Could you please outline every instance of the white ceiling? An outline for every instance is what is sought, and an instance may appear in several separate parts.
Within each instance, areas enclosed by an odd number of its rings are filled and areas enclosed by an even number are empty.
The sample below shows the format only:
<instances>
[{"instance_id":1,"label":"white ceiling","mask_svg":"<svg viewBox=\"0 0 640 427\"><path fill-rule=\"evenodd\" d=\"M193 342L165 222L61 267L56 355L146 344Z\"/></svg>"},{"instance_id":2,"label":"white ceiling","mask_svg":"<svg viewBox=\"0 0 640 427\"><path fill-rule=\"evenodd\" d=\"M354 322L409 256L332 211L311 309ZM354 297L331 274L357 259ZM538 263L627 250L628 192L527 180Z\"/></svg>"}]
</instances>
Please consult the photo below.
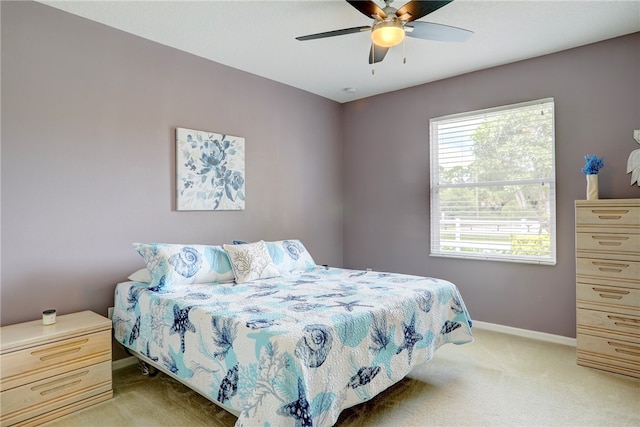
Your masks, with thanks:
<instances>
[{"instance_id":1,"label":"white ceiling","mask_svg":"<svg viewBox=\"0 0 640 427\"><path fill-rule=\"evenodd\" d=\"M465 43L447 43L408 38L405 43L406 64L402 63L402 45L391 48L384 61L376 65L374 75L368 61L371 35L367 32L302 42L295 40L296 36L371 24L371 20L342 0L271 1L175 1L40 1L45 4L219 63L311 92L342 103L490 67L551 53L631 33L640 31L640 0L608 0L604 1L576 0L563 1L545 0L527 1L457 0L419 20L451 25L475 31L473 37ZM396 0L392 5L398 9L409 0ZM356 88L356 93L348 93L344 88ZM377 4L384 7L384 1L376 0Z\"/></svg>"}]
</instances>

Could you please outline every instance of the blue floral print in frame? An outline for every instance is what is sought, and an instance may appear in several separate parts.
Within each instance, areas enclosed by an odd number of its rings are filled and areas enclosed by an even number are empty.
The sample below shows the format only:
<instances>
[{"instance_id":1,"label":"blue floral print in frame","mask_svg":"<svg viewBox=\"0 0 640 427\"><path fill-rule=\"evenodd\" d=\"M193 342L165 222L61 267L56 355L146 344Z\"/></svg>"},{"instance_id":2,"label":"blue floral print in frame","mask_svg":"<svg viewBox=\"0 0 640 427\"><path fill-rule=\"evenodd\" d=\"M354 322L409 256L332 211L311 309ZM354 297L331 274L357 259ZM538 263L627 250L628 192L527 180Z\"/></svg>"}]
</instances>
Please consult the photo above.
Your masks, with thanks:
<instances>
[{"instance_id":1,"label":"blue floral print in frame","mask_svg":"<svg viewBox=\"0 0 640 427\"><path fill-rule=\"evenodd\" d=\"M182 128L176 128L176 136L177 210L245 210L245 140L241 137Z\"/></svg>"}]
</instances>

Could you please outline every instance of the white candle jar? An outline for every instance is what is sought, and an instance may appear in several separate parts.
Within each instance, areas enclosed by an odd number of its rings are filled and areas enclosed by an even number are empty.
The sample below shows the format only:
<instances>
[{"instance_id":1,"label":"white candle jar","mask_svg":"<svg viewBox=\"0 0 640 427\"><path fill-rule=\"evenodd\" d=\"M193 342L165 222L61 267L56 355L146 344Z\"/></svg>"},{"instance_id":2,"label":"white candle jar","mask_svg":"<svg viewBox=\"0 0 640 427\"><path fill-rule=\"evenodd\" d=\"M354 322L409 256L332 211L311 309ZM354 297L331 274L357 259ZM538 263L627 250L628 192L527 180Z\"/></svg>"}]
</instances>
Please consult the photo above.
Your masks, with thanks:
<instances>
[{"instance_id":1,"label":"white candle jar","mask_svg":"<svg viewBox=\"0 0 640 427\"><path fill-rule=\"evenodd\" d=\"M56 320L56 310L54 309L49 309L42 312L42 321L43 325L50 325L55 324Z\"/></svg>"}]
</instances>

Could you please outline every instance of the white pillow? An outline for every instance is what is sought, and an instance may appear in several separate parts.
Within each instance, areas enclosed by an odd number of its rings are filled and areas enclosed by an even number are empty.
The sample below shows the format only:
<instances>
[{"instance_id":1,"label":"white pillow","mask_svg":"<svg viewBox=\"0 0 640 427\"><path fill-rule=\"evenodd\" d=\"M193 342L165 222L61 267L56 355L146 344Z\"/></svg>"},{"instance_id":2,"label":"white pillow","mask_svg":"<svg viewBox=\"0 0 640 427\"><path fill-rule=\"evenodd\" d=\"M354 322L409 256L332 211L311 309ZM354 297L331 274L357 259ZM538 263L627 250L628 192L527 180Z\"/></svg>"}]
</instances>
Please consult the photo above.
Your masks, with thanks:
<instances>
[{"instance_id":1,"label":"white pillow","mask_svg":"<svg viewBox=\"0 0 640 427\"><path fill-rule=\"evenodd\" d=\"M148 269L147 268L143 268L143 269L138 270L130 275L128 277L129 280L134 282L145 283L150 283L151 281L151 276Z\"/></svg>"},{"instance_id":2,"label":"white pillow","mask_svg":"<svg viewBox=\"0 0 640 427\"><path fill-rule=\"evenodd\" d=\"M222 245L228 255L235 277L237 283L242 283L258 279L268 278L280 276L280 273L274 264L266 247L265 242L261 241L254 243L234 245Z\"/></svg>"}]
</instances>

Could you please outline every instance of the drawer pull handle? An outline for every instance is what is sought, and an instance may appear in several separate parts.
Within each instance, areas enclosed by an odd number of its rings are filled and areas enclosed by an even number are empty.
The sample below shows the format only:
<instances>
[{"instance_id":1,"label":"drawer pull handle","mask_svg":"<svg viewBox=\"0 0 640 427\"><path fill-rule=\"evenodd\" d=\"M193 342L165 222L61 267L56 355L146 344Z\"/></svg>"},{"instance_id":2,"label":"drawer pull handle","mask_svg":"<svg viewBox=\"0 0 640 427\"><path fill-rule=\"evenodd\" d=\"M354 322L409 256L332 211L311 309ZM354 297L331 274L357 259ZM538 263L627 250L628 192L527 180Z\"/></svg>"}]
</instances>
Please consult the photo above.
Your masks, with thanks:
<instances>
[{"instance_id":1,"label":"drawer pull handle","mask_svg":"<svg viewBox=\"0 0 640 427\"><path fill-rule=\"evenodd\" d=\"M597 292L601 292L606 293L623 295L627 295L631 292L629 291L619 290L615 289L611 289L594 287L592 289Z\"/></svg>"},{"instance_id":2,"label":"drawer pull handle","mask_svg":"<svg viewBox=\"0 0 640 427\"><path fill-rule=\"evenodd\" d=\"M592 213L599 216L597 217L602 220L618 220L622 218L622 216L628 214L630 210L612 210L592 209Z\"/></svg>"},{"instance_id":3,"label":"drawer pull handle","mask_svg":"<svg viewBox=\"0 0 640 427\"><path fill-rule=\"evenodd\" d=\"M81 380L77 380L70 383L64 384L51 389L43 390L45 391L40 392L40 395L45 396L49 394L55 393L66 388L69 388L75 386L80 383L81 383Z\"/></svg>"},{"instance_id":4,"label":"drawer pull handle","mask_svg":"<svg viewBox=\"0 0 640 427\"><path fill-rule=\"evenodd\" d=\"M599 241L598 244L602 246L619 246L623 243L619 242L615 242L603 241Z\"/></svg>"},{"instance_id":5,"label":"drawer pull handle","mask_svg":"<svg viewBox=\"0 0 640 427\"><path fill-rule=\"evenodd\" d=\"M620 246L625 241L629 239L629 237L623 236L616 236L596 235L592 235L592 239L597 241L599 245L604 246Z\"/></svg>"},{"instance_id":6,"label":"drawer pull handle","mask_svg":"<svg viewBox=\"0 0 640 427\"><path fill-rule=\"evenodd\" d=\"M71 354L76 353L82 349L80 348L90 340L87 339L81 339L77 340L63 344L32 352L31 353L32 356L39 357L41 361L45 361L65 356Z\"/></svg>"},{"instance_id":7,"label":"drawer pull handle","mask_svg":"<svg viewBox=\"0 0 640 427\"><path fill-rule=\"evenodd\" d=\"M593 265L597 267L599 271L606 272L619 273L623 271L623 269L627 268L631 265L627 264L614 263L598 262L592 262Z\"/></svg>"},{"instance_id":8,"label":"drawer pull handle","mask_svg":"<svg viewBox=\"0 0 640 427\"><path fill-rule=\"evenodd\" d=\"M621 349L616 348L615 350L616 352L633 356L640 356L640 351L632 351Z\"/></svg>"},{"instance_id":9,"label":"drawer pull handle","mask_svg":"<svg viewBox=\"0 0 640 427\"><path fill-rule=\"evenodd\" d=\"M78 384L82 381L82 377L86 376L90 371L86 370L81 372L51 381L46 383L31 387L31 390L35 392L39 392L40 395L44 395L51 394L66 388L72 387Z\"/></svg>"},{"instance_id":10,"label":"drawer pull handle","mask_svg":"<svg viewBox=\"0 0 640 427\"><path fill-rule=\"evenodd\" d=\"M592 235L592 239L597 240L618 240L625 241L629 239L629 237L625 236L602 235L601 235Z\"/></svg>"},{"instance_id":11,"label":"drawer pull handle","mask_svg":"<svg viewBox=\"0 0 640 427\"><path fill-rule=\"evenodd\" d=\"M595 261L594 260L593 265L598 266L609 267L613 267L628 268L629 266L629 264L616 263L607 262L603 262Z\"/></svg>"},{"instance_id":12,"label":"drawer pull handle","mask_svg":"<svg viewBox=\"0 0 640 427\"><path fill-rule=\"evenodd\" d=\"M616 326L640 329L640 319L635 319L616 316L610 315L606 316L612 321L613 321Z\"/></svg>"},{"instance_id":13,"label":"drawer pull handle","mask_svg":"<svg viewBox=\"0 0 640 427\"><path fill-rule=\"evenodd\" d=\"M625 295L629 294L631 292L627 291L626 291L611 289L592 287L594 291L599 293L600 298L613 299L620 300Z\"/></svg>"},{"instance_id":14,"label":"drawer pull handle","mask_svg":"<svg viewBox=\"0 0 640 427\"><path fill-rule=\"evenodd\" d=\"M42 361L46 361L57 358L76 353L80 351L81 350L80 346L75 348L47 355L40 357L41 362Z\"/></svg>"},{"instance_id":15,"label":"drawer pull handle","mask_svg":"<svg viewBox=\"0 0 640 427\"><path fill-rule=\"evenodd\" d=\"M622 296L614 295L609 295L601 293L598 295L602 298L609 299L614 299L618 300L622 299Z\"/></svg>"},{"instance_id":16,"label":"drawer pull handle","mask_svg":"<svg viewBox=\"0 0 640 427\"><path fill-rule=\"evenodd\" d=\"M640 348L635 347L630 345L608 341L608 344L613 347L614 347L614 350L618 353L626 354L634 356L640 356Z\"/></svg>"}]
</instances>

